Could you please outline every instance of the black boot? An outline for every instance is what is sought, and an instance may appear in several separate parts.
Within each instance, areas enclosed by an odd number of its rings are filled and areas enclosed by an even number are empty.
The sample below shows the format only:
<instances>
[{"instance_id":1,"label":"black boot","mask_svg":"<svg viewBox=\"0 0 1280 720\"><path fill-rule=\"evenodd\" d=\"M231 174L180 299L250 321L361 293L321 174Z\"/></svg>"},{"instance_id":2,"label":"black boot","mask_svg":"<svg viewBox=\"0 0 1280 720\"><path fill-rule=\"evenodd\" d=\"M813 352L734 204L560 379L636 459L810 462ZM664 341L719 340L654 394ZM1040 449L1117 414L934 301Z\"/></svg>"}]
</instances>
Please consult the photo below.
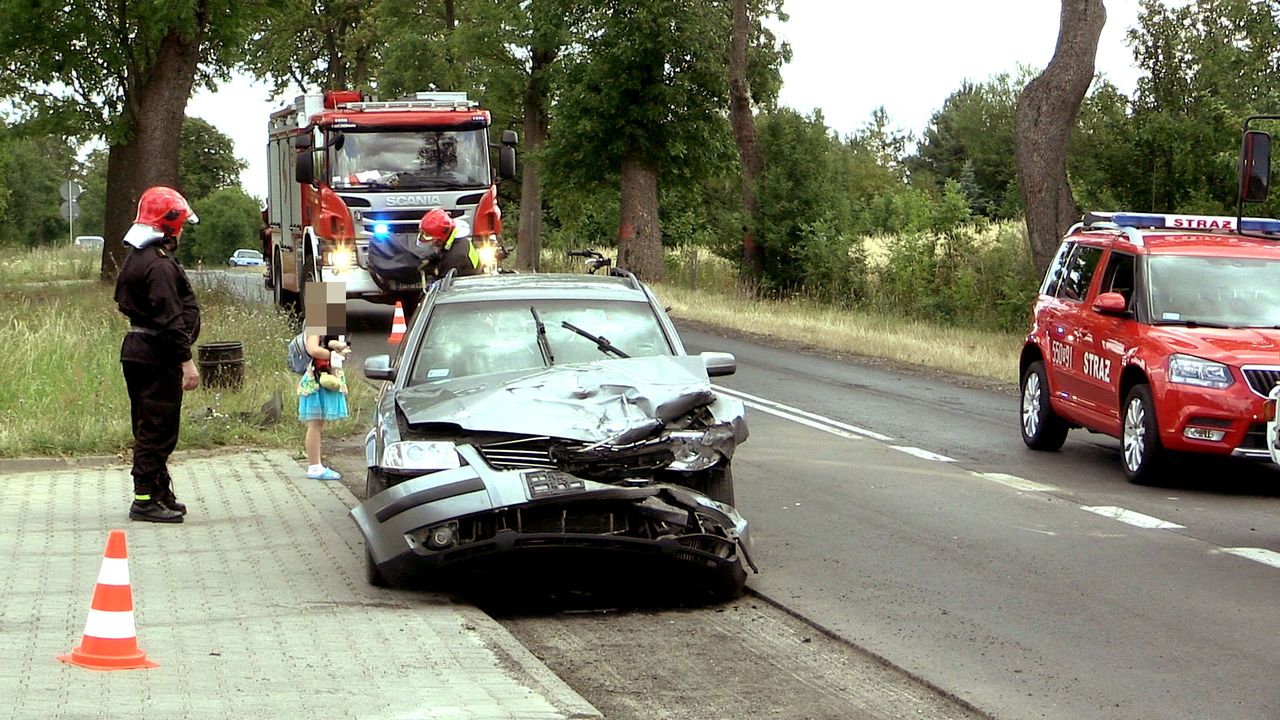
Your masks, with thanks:
<instances>
[{"instance_id":1,"label":"black boot","mask_svg":"<svg viewBox=\"0 0 1280 720\"><path fill-rule=\"evenodd\" d=\"M187 507L182 503L177 500L172 490L172 478L166 474L158 481L159 489L154 498L166 507L177 512L182 515L187 514Z\"/></svg>"},{"instance_id":2,"label":"black boot","mask_svg":"<svg viewBox=\"0 0 1280 720\"><path fill-rule=\"evenodd\" d=\"M142 521L162 523L183 523L183 517L181 513L168 507L156 500L139 500L135 499L130 508L129 513L130 519Z\"/></svg>"}]
</instances>

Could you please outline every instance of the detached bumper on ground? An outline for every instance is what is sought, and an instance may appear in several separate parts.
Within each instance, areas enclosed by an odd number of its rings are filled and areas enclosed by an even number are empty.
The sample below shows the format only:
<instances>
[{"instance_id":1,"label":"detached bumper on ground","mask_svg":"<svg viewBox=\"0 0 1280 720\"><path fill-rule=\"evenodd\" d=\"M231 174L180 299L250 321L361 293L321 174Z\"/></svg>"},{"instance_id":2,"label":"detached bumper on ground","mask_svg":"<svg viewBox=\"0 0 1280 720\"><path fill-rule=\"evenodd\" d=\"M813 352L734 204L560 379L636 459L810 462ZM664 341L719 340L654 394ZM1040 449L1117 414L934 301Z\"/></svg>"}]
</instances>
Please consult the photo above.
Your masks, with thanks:
<instances>
[{"instance_id":1,"label":"detached bumper on ground","mask_svg":"<svg viewBox=\"0 0 1280 720\"><path fill-rule=\"evenodd\" d=\"M735 509L684 487L656 483L611 485L552 470L493 470L469 445L457 448L468 464L462 467L409 479L371 497L350 512L367 541L370 563L388 584L400 587L435 587L453 581L520 582L534 579L588 583L635 577L653 571L673 588L705 589L715 596L730 597L740 593L751 561L748 525Z\"/></svg>"}]
</instances>

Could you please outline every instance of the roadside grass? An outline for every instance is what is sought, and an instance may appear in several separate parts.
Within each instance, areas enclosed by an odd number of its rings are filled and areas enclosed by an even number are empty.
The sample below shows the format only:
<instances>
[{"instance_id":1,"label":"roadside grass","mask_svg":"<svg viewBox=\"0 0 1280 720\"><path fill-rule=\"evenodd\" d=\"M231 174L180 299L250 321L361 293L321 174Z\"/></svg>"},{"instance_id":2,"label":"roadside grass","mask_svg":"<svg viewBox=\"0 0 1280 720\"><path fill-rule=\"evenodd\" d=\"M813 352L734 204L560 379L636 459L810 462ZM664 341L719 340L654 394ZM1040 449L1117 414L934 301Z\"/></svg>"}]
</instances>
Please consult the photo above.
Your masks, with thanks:
<instances>
[{"instance_id":1,"label":"roadside grass","mask_svg":"<svg viewBox=\"0 0 1280 720\"><path fill-rule=\"evenodd\" d=\"M41 283L92 279L97 278L101 264L101 249L88 250L62 245L53 247L41 247L19 250L7 250L0 254L0 287L11 288L16 285L31 283Z\"/></svg>"},{"instance_id":2,"label":"roadside grass","mask_svg":"<svg viewBox=\"0 0 1280 720\"><path fill-rule=\"evenodd\" d=\"M55 285L0 289L0 346L10 349L0 367L0 457L124 454L132 443L128 400L119 360L119 348L128 324L115 308L111 287L94 282L65 286ZM216 286L196 289L203 311L200 344L221 341L241 341L245 360L243 386L237 389L201 387L185 395L178 448L193 449L232 445L302 450L303 428L297 420L296 378L284 365L285 345L293 333L289 319L275 309L241 302L224 289ZM364 430L372 420L368 416L373 391L364 382L350 382L352 416L326 426L326 435L336 437ZM259 428L260 408L278 392L283 406L278 423Z\"/></svg>"}]
</instances>

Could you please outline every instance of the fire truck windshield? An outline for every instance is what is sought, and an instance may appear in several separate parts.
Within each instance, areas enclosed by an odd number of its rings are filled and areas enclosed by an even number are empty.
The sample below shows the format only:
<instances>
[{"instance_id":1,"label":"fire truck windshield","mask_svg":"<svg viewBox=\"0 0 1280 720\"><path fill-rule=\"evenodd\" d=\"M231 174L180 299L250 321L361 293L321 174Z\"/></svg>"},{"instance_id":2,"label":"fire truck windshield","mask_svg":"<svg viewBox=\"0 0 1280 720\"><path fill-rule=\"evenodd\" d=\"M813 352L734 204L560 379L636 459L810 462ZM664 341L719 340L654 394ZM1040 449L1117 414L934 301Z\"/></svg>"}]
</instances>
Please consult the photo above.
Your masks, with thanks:
<instances>
[{"instance_id":1,"label":"fire truck windshield","mask_svg":"<svg viewBox=\"0 0 1280 720\"><path fill-rule=\"evenodd\" d=\"M339 141L331 139L330 162L332 185L336 188L355 188L438 189L487 187L490 183L486 130L479 129L459 131L346 131Z\"/></svg>"},{"instance_id":2,"label":"fire truck windshield","mask_svg":"<svg viewBox=\"0 0 1280 720\"><path fill-rule=\"evenodd\" d=\"M1150 257L1148 265L1151 308L1151 320L1157 324L1179 324L1236 327L1280 327L1280 261L1262 259L1161 255Z\"/></svg>"}]
</instances>

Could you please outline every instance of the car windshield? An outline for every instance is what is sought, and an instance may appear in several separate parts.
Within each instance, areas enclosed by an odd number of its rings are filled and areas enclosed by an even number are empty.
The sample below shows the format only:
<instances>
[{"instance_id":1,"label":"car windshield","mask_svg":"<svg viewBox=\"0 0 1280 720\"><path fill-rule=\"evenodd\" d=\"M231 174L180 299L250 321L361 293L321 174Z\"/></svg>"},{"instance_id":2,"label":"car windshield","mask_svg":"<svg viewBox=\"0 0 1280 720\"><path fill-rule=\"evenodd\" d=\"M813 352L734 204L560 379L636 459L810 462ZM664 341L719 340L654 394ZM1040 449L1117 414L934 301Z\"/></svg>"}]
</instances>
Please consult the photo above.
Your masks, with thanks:
<instances>
[{"instance_id":1,"label":"car windshield","mask_svg":"<svg viewBox=\"0 0 1280 720\"><path fill-rule=\"evenodd\" d=\"M242 250L237 252L237 256L242 259L262 259L262 255L259 251L247 250Z\"/></svg>"},{"instance_id":2,"label":"car windshield","mask_svg":"<svg viewBox=\"0 0 1280 720\"><path fill-rule=\"evenodd\" d=\"M458 377L542 368L547 364L538 340L537 321L542 320L547 345L555 365L610 359L616 356L580 334L562 326L565 322L600 338L632 357L673 354L652 308L645 302L616 301L550 300L534 299L452 303L437 306L430 316L426 333L412 361L409 384L444 381Z\"/></svg>"},{"instance_id":3,"label":"car windshield","mask_svg":"<svg viewBox=\"0 0 1280 720\"><path fill-rule=\"evenodd\" d=\"M1148 264L1152 322L1159 324L1186 324L1219 325L1231 327L1280 327L1280 261L1261 259L1160 255L1150 257Z\"/></svg>"},{"instance_id":4,"label":"car windshield","mask_svg":"<svg viewBox=\"0 0 1280 720\"><path fill-rule=\"evenodd\" d=\"M478 129L462 131L364 132L345 132L332 151L332 186L343 188L356 187L410 189L433 188L437 189L482 187L490 185L486 130Z\"/></svg>"}]
</instances>

